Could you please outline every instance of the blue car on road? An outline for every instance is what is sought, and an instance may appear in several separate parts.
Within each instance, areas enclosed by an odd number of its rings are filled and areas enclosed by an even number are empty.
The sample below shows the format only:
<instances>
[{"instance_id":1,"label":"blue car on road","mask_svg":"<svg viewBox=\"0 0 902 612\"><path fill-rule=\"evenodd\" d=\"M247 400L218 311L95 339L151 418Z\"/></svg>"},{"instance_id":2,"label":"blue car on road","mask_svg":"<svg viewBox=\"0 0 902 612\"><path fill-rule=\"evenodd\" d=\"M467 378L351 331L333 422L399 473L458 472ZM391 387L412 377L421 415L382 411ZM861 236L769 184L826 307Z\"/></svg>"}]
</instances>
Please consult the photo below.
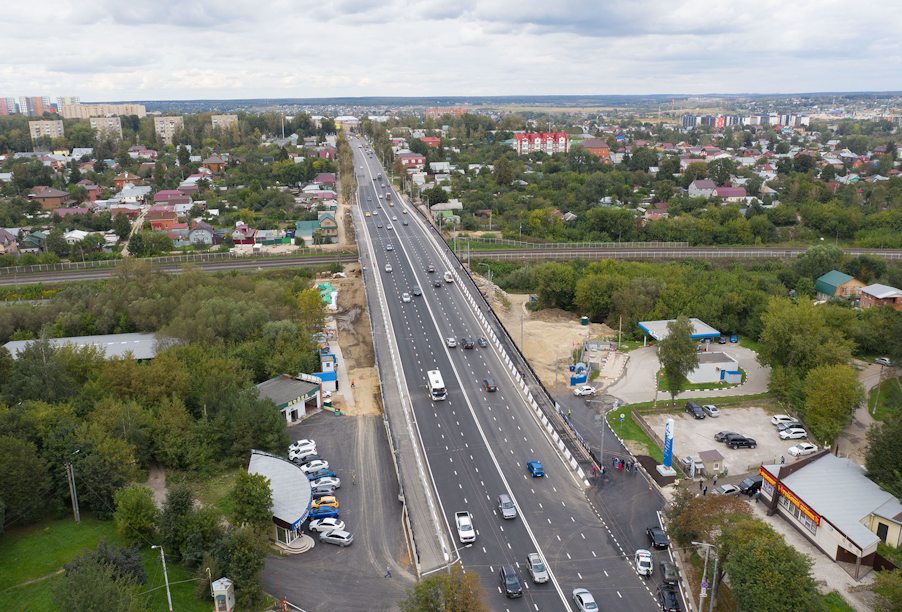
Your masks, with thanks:
<instances>
[{"instance_id":1,"label":"blue car on road","mask_svg":"<svg viewBox=\"0 0 902 612\"><path fill-rule=\"evenodd\" d=\"M540 462L535 460L527 462L528 471L529 470L533 477L543 477L545 474L542 466Z\"/></svg>"},{"instance_id":2,"label":"blue car on road","mask_svg":"<svg viewBox=\"0 0 902 612\"><path fill-rule=\"evenodd\" d=\"M321 469L315 472L309 473L308 472L307 476L310 481L325 477L335 477L336 475L334 471L330 469Z\"/></svg>"},{"instance_id":3,"label":"blue car on road","mask_svg":"<svg viewBox=\"0 0 902 612\"><path fill-rule=\"evenodd\" d=\"M308 517L311 520L330 518L339 518L339 512L338 508L327 506L323 506L316 509L311 509Z\"/></svg>"}]
</instances>

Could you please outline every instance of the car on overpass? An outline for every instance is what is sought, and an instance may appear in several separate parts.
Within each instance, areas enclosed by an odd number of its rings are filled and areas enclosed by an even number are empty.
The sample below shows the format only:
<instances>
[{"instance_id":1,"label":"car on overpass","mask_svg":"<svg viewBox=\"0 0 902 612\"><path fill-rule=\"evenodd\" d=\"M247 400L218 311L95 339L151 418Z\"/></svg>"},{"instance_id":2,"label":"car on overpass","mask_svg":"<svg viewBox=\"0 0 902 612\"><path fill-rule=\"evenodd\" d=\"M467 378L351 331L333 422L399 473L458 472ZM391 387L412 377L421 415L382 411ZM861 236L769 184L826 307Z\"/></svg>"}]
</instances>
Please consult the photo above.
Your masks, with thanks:
<instances>
[{"instance_id":1,"label":"car on overpass","mask_svg":"<svg viewBox=\"0 0 902 612\"><path fill-rule=\"evenodd\" d=\"M534 552L527 555L527 568L534 583L539 584L548 582L549 578L547 571L541 557L538 553Z\"/></svg>"},{"instance_id":2,"label":"car on overpass","mask_svg":"<svg viewBox=\"0 0 902 612\"><path fill-rule=\"evenodd\" d=\"M459 511L455 513L455 521L460 542L466 544L475 542L476 538L476 533L472 521L472 517L468 511Z\"/></svg>"},{"instance_id":3,"label":"car on overpass","mask_svg":"<svg viewBox=\"0 0 902 612\"><path fill-rule=\"evenodd\" d=\"M527 467L529 471L533 477L544 477L545 475L542 464L536 460L532 460L527 462Z\"/></svg>"},{"instance_id":4,"label":"car on overpass","mask_svg":"<svg viewBox=\"0 0 902 612\"><path fill-rule=\"evenodd\" d=\"M457 340L453 337L447 337L446 340L446 344L449 348L453 348L457 346Z\"/></svg>"}]
</instances>

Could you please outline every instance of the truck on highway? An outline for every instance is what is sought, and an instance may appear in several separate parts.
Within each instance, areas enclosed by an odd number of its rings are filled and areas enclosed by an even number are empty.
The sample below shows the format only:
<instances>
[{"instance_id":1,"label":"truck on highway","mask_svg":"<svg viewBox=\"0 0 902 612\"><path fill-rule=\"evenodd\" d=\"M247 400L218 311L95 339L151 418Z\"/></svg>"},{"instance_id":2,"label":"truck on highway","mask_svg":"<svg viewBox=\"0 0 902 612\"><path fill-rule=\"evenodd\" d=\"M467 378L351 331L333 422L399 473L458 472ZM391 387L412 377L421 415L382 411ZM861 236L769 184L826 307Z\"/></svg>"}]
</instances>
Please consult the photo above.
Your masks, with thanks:
<instances>
[{"instance_id":1,"label":"truck on highway","mask_svg":"<svg viewBox=\"0 0 902 612\"><path fill-rule=\"evenodd\" d=\"M460 542L465 544L475 542L476 536L470 513L466 511L459 511L454 514Z\"/></svg>"},{"instance_id":2,"label":"truck on highway","mask_svg":"<svg viewBox=\"0 0 902 612\"><path fill-rule=\"evenodd\" d=\"M386 192L385 197L386 200L390 200L391 198L391 194L390 192Z\"/></svg>"},{"instance_id":3,"label":"truck on highway","mask_svg":"<svg viewBox=\"0 0 902 612\"><path fill-rule=\"evenodd\" d=\"M450 271L446 271L444 274L444 278L445 282L450 283L452 283L454 280L452 273Z\"/></svg>"}]
</instances>

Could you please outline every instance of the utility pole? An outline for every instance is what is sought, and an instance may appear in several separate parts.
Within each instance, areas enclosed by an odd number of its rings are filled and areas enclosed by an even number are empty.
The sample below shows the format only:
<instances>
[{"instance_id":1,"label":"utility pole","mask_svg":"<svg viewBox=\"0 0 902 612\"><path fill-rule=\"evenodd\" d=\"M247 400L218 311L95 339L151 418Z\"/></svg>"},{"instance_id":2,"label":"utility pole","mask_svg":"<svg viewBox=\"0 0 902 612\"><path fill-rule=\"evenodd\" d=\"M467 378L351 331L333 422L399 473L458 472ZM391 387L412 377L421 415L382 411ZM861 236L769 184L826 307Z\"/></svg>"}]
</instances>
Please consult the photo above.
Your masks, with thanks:
<instances>
[{"instance_id":1,"label":"utility pole","mask_svg":"<svg viewBox=\"0 0 902 612\"><path fill-rule=\"evenodd\" d=\"M72 502L74 516L76 523L80 523L80 514L77 496L76 486L74 474L74 468L68 458L65 463L65 467L70 491L70 495ZM70 455L70 457L80 452L80 450L77 450Z\"/></svg>"},{"instance_id":2,"label":"utility pole","mask_svg":"<svg viewBox=\"0 0 902 612\"><path fill-rule=\"evenodd\" d=\"M692 542L693 545L705 547L706 552L705 555L705 561L702 578L699 599L699 610L704 611L704 599L707 595L707 590L708 586L707 579L707 569L710 550L715 547L713 546L715 545L702 542ZM715 563L716 565L716 558ZM712 601L713 603L713 596Z\"/></svg>"},{"instance_id":3,"label":"utility pole","mask_svg":"<svg viewBox=\"0 0 902 612\"><path fill-rule=\"evenodd\" d=\"M171 596L168 580L168 576L166 567L165 556L163 548L160 546L153 545L151 549L160 549L161 553L162 562L164 575L164 579L166 586L167 597L169 606L169 612L173 611Z\"/></svg>"},{"instance_id":4,"label":"utility pole","mask_svg":"<svg viewBox=\"0 0 902 612\"><path fill-rule=\"evenodd\" d=\"M714 565L711 584L711 594L709 608L709 612L713 612L716 596L717 578L718 560L719 560L717 556L715 556Z\"/></svg>"}]
</instances>

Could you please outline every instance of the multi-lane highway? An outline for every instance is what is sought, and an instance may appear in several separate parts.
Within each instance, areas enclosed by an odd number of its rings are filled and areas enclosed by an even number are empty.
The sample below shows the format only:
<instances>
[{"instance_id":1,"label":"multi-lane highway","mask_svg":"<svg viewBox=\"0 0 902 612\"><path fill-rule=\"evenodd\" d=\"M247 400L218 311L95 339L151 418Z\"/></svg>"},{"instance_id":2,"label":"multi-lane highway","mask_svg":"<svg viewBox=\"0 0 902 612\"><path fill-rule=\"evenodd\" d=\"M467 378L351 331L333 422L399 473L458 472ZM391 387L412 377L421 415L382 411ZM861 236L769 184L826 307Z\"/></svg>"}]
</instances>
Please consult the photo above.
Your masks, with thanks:
<instances>
[{"instance_id":1,"label":"multi-lane highway","mask_svg":"<svg viewBox=\"0 0 902 612\"><path fill-rule=\"evenodd\" d=\"M606 611L658 609L647 582L637 576L630 563L633 550L624 551L589 506L581 479L563 459L510 376L495 346L464 348L460 338L487 334L456 282L443 282L447 261L430 227L415 212L407 211L388 182L377 179L383 168L361 147L363 140L351 138L359 186L358 195L364 226L357 229L373 247L374 261L366 262L370 279L380 285L403 373L426 466L437 494L438 510L452 546L451 562L459 561L466 570L479 572L488 602L493 609L574 610L570 593L576 588L588 588ZM501 592L498 575L501 564L518 566L524 593L522 600L507 600ZM476 542L465 547L457 539L453 513L464 510L471 513L477 534ZM547 584L533 584L524 566L528 553L539 552L546 561L551 579ZM427 373L439 369L449 393L445 401L433 401L427 389ZM506 520L500 516L497 496L506 493L514 500L519 516ZM543 479L530 476L526 462L540 460L547 474ZM494 379L498 391L488 392L482 382L487 378ZM447 338L454 338L458 346L449 348ZM401 300L404 293L410 294L410 302Z\"/></svg>"}]
</instances>

